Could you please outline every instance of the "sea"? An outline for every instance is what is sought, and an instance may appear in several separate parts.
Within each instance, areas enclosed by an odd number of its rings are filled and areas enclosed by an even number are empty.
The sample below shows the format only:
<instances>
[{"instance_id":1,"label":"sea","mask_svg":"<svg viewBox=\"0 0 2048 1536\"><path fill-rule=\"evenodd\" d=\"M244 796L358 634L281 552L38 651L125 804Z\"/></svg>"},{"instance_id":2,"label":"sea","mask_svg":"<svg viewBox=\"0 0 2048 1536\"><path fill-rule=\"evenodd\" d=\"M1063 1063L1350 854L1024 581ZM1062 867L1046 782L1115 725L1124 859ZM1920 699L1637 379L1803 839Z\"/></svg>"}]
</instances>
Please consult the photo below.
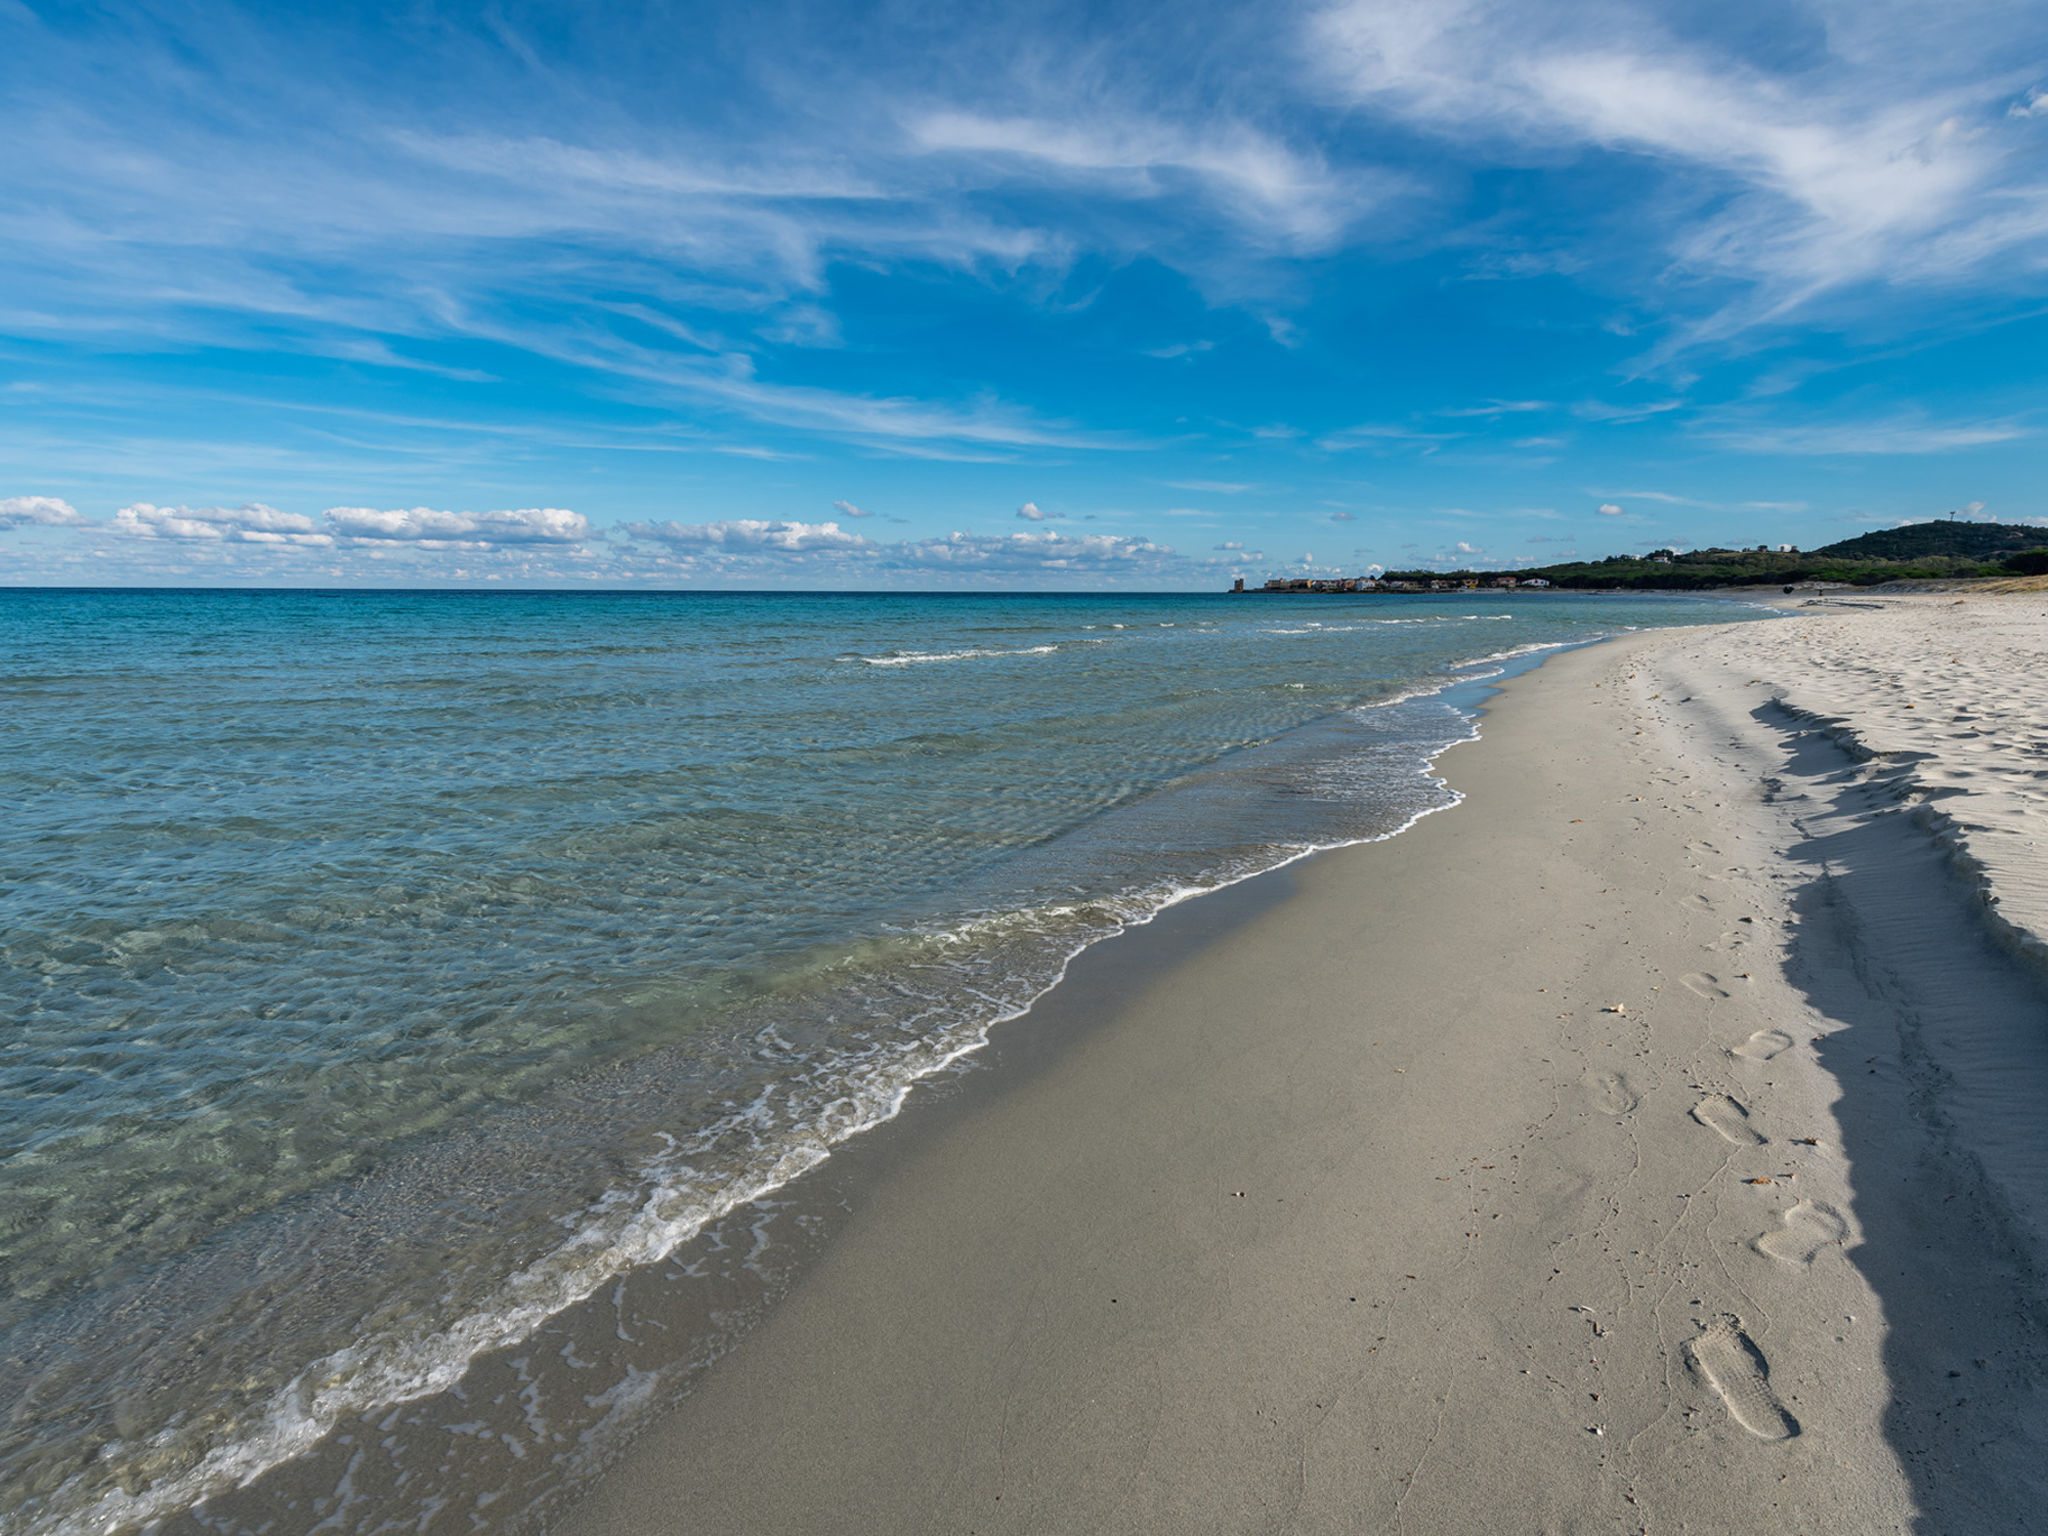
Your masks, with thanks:
<instances>
[{"instance_id":1,"label":"sea","mask_svg":"<svg viewBox=\"0 0 2048 1536\"><path fill-rule=\"evenodd\" d=\"M0 601L0 1531L12 1536L163 1529L523 1530L663 1402L645 1357L606 1387L513 1407L514 1430L451 1408L434 1432L490 1441L497 1461L430 1455L372 1479L361 1466L424 1399L462 1405L476 1361L522 1362L551 1320L763 1209L848 1138L891 1117L920 1081L956 1072L999 1023L1018 1030L1077 953L1178 903L1328 848L1389 836L1455 801L1432 762L1472 733L1486 684L1555 650L1634 629L1762 617L1727 600L1478 591L1406 596L9 590ZM325 1466L285 1515L250 1496L293 1466Z\"/></svg>"}]
</instances>

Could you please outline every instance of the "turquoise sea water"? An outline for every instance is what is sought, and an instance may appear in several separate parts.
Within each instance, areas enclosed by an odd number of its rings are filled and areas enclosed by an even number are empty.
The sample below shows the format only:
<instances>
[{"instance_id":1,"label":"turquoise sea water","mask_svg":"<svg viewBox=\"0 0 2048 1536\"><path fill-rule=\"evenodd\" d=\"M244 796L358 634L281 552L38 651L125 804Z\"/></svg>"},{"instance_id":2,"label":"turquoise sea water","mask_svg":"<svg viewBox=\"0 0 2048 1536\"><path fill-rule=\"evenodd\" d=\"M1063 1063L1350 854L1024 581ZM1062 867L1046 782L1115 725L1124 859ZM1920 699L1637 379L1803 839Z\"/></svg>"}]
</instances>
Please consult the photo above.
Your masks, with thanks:
<instances>
[{"instance_id":1,"label":"turquoise sea water","mask_svg":"<svg viewBox=\"0 0 2048 1536\"><path fill-rule=\"evenodd\" d=\"M1052 984L1076 950L1183 897L1318 848L1385 834L1449 800L1426 763L1471 725L1436 689L1516 655L1635 627L1747 617L1728 603L1551 595L1379 597L11 592L0 596L0 992L0 1404L0 1531L117 1529L171 1513L310 1446L340 1416L449 1384L464 1364L811 1164Z\"/></svg>"}]
</instances>

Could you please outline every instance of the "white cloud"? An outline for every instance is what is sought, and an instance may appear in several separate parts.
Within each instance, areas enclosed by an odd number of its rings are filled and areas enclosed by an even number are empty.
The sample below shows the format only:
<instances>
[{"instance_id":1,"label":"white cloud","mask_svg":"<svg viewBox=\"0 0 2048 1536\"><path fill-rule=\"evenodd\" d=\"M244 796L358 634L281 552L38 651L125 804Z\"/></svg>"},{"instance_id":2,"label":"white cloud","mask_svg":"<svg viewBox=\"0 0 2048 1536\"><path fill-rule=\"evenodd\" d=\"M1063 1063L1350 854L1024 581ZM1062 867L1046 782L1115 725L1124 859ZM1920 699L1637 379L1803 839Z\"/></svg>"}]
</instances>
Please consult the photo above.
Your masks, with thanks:
<instances>
[{"instance_id":1,"label":"white cloud","mask_svg":"<svg viewBox=\"0 0 2048 1536\"><path fill-rule=\"evenodd\" d=\"M119 508L112 525L115 532L131 537L301 545L315 547L331 545L332 537L320 531L311 517L282 511L257 501L237 507L163 507L144 502Z\"/></svg>"},{"instance_id":2,"label":"white cloud","mask_svg":"<svg viewBox=\"0 0 2048 1536\"><path fill-rule=\"evenodd\" d=\"M963 110L932 111L913 118L907 128L914 143L925 152L1013 165L1042 179L1048 174L1085 181L1129 199L1168 198L1194 187L1210 195L1222 211L1256 235L1299 250L1328 247L1374 194L1392 191L1397 179L1385 172L1335 176L1316 153L1288 147L1264 132L1226 118L1186 127L1162 118L1128 116L1081 106L1079 114L1054 117L999 117Z\"/></svg>"},{"instance_id":3,"label":"white cloud","mask_svg":"<svg viewBox=\"0 0 2048 1536\"><path fill-rule=\"evenodd\" d=\"M2025 100L2014 102L2008 109L2008 117L2023 118L2048 115L2048 88L2036 87L2028 92Z\"/></svg>"},{"instance_id":4,"label":"white cloud","mask_svg":"<svg viewBox=\"0 0 2048 1536\"><path fill-rule=\"evenodd\" d=\"M1334 522L1348 522L1357 520L1354 513L1339 510L1329 514L1330 520Z\"/></svg>"},{"instance_id":5,"label":"white cloud","mask_svg":"<svg viewBox=\"0 0 2048 1536\"><path fill-rule=\"evenodd\" d=\"M889 551L889 564L920 569L1011 571L1101 569L1123 566L1149 566L1174 553L1172 547L1145 539L1114 535L1065 535L1052 531L983 536L957 532L946 537L906 542Z\"/></svg>"},{"instance_id":6,"label":"white cloud","mask_svg":"<svg viewBox=\"0 0 2048 1536\"><path fill-rule=\"evenodd\" d=\"M1245 547L1242 541L1232 540L1217 544L1212 548L1218 552L1242 551Z\"/></svg>"},{"instance_id":7,"label":"white cloud","mask_svg":"<svg viewBox=\"0 0 2048 1536\"><path fill-rule=\"evenodd\" d=\"M1802 456L1911 455L1943 453L2009 442L2034 435L2033 429L2013 419L1941 422L1910 412L1876 420L1789 424L1776 422L1734 423L1709 427L1701 434L1727 447L1746 452Z\"/></svg>"},{"instance_id":8,"label":"white cloud","mask_svg":"<svg viewBox=\"0 0 2048 1536\"><path fill-rule=\"evenodd\" d=\"M1596 509L1599 514L1605 516L1619 516L1624 514L1624 508L1616 503L1601 503Z\"/></svg>"},{"instance_id":9,"label":"white cloud","mask_svg":"<svg viewBox=\"0 0 2048 1536\"><path fill-rule=\"evenodd\" d=\"M774 581L784 571L803 570L811 579L840 578L870 584L895 579L988 582L1016 576L1145 578L1186 577L1204 568L1165 545L1120 535L1065 535L1053 529L990 536L959 532L940 537L899 541L872 541L833 525L734 520L700 525L630 523L620 530L638 541L660 545L677 557L685 573L698 579Z\"/></svg>"},{"instance_id":10,"label":"white cloud","mask_svg":"<svg viewBox=\"0 0 2048 1536\"><path fill-rule=\"evenodd\" d=\"M76 509L60 498L41 496L17 496L0 499L0 531L25 526L57 526L74 525L84 521Z\"/></svg>"},{"instance_id":11,"label":"white cloud","mask_svg":"<svg viewBox=\"0 0 2048 1536\"><path fill-rule=\"evenodd\" d=\"M1364 447L1381 451L1404 447L1418 448L1424 452L1433 452L1443 443L1453 441L1458 434L1426 432L1400 424L1380 423L1364 423L1327 434L1315 440L1317 446L1329 452L1345 452Z\"/></svg>"},{"instance_id":12,"label":"white cloud","mask_svg":"<svg viewBox=\"0 0 2048 1536\"><path fill-rule=\"evenodd\" d=\"M832 502L833 507L846 517L857 519L872 517L876 514L843 499Z\"/></svg>"},{"instance_id":13,"label":"white cloud","mask_svg":"<svg viewBox=\"0 0 2048 1536\"><path fill-rule=\"evenodd\" d=\"M333 534L360 541L406 544L455 544L489 546L512 544L567 544L587 538L590 531L587 519L577 512L556 508L534 508L473 513L438 510L424 507L390 510L356 507L329 508L324 515Z\"/></svg>"},{"instance_id":14,"label":"white cloud","mask_svg":"<svg viewBox=\"0 0 2048 1536\"><path fill-rule=\"evenodd\" d=\"M1668 251L1687 267L1755 280L1762 293L1727 310L1702 333L1769 319L1833 286L1948 278L2048 235L2048 183L2031 148L2000 123L2012 91L2010 13L1996 7L1818 3L1807 54L1789 62L1680 30L1662 7L1624 3L1575 10L1515 5L1508 0L1346 0L1323 13L1312 30L1320 59L1350 96L1415 128L1451 139L1506 146L1511 158L1542 161L1561 149L1598 149L1642 157L1669 172ZM1798 40L1789 11L1776 41Z\"/></svg>"},{"instance_id":15,"label":"white cloud","mask_svg":"<svg viewBox=\"0 0 2048 1536\"><path fill-rule=\"evenodd\" d=\"M1043 511L1033 502L1028 501L1016 510L1015 516L1019 519L1034 522L1063 518L1064 514Z\"/></svg>"},{"instance_id":16,"label":"white cloud","mask_svg":"<svg viewBox=\"0 0 2048 1536\"><path fill-rule=\"evenodd\" d=\"M1647 500L1665 504L1694 507L1713 508L1716 504L1677 494L1651 490L1632 489L1623 491L1610 490L1603 493L1591 493L1631 500Z\"/></svg>"},{"instance_id":17,"label":"white cloud","mask_svg":"<svg viewBox=\"0 0 2048 1536\"><path fill-rule=\"evenodd\" d=\"M1478 406L1440 410L1435 414L1450 418L1478 418L1491 419L1510 414L1519 414L1546 410L1551 408L1547 401L1512 401L1494 400Z\"/></svg>"},{"instance_id":18,"label":"white cloud","mask_svg":"<svg viewBox=\"0 0 2048 1536\"><path fill-rule=\"evenodd\" d=\"M622 530L636 538L677 546L727 551L771 551L801 553L828 550L845 552L871 550L878 547L862 536L842 529L836 522L816 523L738 519L689 526L675 522L626 524Z\"/></svg>"}]
</instances>

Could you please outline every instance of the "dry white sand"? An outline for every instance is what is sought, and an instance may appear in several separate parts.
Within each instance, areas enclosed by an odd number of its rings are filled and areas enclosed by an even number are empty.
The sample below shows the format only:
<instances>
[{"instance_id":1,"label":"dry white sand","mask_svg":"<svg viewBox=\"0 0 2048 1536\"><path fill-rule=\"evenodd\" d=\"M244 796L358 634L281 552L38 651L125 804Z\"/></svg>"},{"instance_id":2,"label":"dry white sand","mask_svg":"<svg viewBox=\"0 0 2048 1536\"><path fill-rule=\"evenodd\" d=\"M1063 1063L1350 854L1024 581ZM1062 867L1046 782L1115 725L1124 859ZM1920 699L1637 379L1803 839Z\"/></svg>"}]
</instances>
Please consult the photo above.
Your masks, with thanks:
<instances>
[{"instance_id":1,"label":"dry white sand","mask_svg":"<svg viewBox=\"0 0 2048 1536\"><path fill-rule=\"evenodd\" d=\"M2048 1229L2048 996L2021 929L2038 929L2044 601L2017 598L1820 609L1771 625L1655 634L1565 656L1512 685L1444 770L1469 799L1393 841L1316 858L1286 875L1287 897L1189 948L1203 902L1083 957L1063 1006L1115 999L1048 1060L1001 1078L976 1112L892 1126L898 1150L797 1291L556 1523L559 1532L2020 1531L2048 1521L2041 1233Z\"/></svg>"}]
</instances>

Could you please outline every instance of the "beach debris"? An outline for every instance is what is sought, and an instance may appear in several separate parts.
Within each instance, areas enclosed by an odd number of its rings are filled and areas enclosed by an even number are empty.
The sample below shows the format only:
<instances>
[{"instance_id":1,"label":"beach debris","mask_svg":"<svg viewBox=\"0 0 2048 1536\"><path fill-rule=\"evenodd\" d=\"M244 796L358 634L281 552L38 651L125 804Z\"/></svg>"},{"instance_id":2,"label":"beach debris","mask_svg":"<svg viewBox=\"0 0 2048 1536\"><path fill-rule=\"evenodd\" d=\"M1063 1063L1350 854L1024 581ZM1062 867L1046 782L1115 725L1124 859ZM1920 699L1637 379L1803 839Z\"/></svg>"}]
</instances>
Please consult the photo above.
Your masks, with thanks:
<instances>
[{"instance_id":1,"label":"beach debris","mask_svg":"<svg viewBox=\"0 0 2048 1536\"><path fill-rule=\"evenodd\" d=\"M1747 1179L1744 1182L1751 1185L1768 1185L1775 1182L1773 1178L1769 1176L1758 1176Z\"/></svg>"},{"instance_id":2,"label":"beach debris","mask_svg":"<svg viewBox=\"0 0 2048 1536\"><path fill-rule=\"evenodd\" d=\"M1625 1003L1618 1003L1602 1008L1603 1012L1615 1014L1624 1014L1628 1011Z\"/></svg>"},{"instance_id":3,"label":"beach debris","mask_svg":"<svg viewBox=\"0 0 2048 1536\"><path fill-rule=\"evenodd\" d=\"M1793 1144L1817 1147L1821 1144L1817 1137L1796 1137L1791 1139Z\"/></svg>"}]
</instances>

